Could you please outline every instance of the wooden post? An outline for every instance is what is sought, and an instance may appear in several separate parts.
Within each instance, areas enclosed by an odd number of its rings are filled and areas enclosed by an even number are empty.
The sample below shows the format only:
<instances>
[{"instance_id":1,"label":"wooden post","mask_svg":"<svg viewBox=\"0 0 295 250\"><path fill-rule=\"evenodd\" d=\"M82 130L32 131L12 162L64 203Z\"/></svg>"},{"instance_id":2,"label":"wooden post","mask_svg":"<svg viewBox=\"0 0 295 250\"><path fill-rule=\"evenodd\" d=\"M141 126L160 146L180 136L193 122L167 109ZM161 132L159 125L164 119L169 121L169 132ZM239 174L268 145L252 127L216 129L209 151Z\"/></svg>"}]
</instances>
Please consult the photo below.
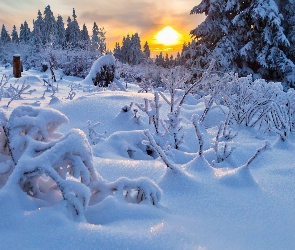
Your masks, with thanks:
<instances>
[{"instance_id":1,"label":"wooden post","mask_svg":"<svg viewBox=\"0 0 295 250\"><path fill-rule=\"evenodd\" d=\"M13 74L15 78L20 78L21 76L21 64L20 55L17 54L13 56Z\"/></svg>"}]
</instances>

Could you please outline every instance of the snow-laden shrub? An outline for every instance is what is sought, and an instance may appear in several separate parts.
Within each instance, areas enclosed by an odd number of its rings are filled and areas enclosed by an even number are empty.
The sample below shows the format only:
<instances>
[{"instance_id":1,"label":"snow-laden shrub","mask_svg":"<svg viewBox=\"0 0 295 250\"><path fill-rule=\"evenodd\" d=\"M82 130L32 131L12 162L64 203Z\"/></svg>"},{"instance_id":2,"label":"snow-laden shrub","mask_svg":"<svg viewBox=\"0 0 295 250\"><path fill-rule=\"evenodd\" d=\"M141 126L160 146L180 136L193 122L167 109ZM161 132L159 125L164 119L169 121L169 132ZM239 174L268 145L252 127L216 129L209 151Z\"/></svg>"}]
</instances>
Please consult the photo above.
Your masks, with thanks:
<instances>
[{"instance_id":1,"label":"snow-laden shrub","mask_svg":"<svg viewBox=\"0 0 295 250\"><path fill-rule=\"evenodd\" d=\"M159 201L161 197L161 192L158 186L152 181L146 178L132 180L125 178L121 178L116 181L109 183L100 176L95 169L93 164L91 147L84 133L78 129L73 129L65 135L57 132L58 127L64 123L68 122L67 117L58 111L51 109L45 109L28 106L20 106L13 110L8 120L3 112L0 113L0 156L3 160L0 166L0 187L5 188L9 191L12 186L18 186L29 196L45 201L47 205L54 204L59 201L66 201L68 209L74 217L80 220L84 220L84 212L91 200L91 205L95 204L110 195L120 196L128 202L139 203L144 200L152 204L156 205Z\"/></svg>"},{"instance_id":2,"label":"snow-laden shrub","mask_svg":"<svg viewBox=\"0 0 295 250\"><path fill-rule=\"evenodd\" d=\"M96 86L103 87L107 87L110 83L114 81L115 73L115 59L111 54L107 54L97 59L93 64L89 73L85 79L85 82L93 81L91 82Z\"/></svg>"},{"instance_id":3,"label":"snow-laden shrub","mask_svg":"<svg viewBox=\"0 0 295 250\"><path fill-rule=\"evenodd\" d=\"M223 104L227 106L231 113L231 121L239 125L243 125L259 129L261 128L267 131L273 131L277 133L283 141L287 139L289 132L294 131L294 104L294 92L291 88L287 93L283 91L283 86L279 83L267 82L262 79L252 80L251 76L239 78L235 76L224 85L220 94ZM220 89L220 83L225 81L220 81L216 83L216 89ZM215 101L221 103L216 98ZM224 78L228 78L226 75Z\"/></svg>"}]
</instances>

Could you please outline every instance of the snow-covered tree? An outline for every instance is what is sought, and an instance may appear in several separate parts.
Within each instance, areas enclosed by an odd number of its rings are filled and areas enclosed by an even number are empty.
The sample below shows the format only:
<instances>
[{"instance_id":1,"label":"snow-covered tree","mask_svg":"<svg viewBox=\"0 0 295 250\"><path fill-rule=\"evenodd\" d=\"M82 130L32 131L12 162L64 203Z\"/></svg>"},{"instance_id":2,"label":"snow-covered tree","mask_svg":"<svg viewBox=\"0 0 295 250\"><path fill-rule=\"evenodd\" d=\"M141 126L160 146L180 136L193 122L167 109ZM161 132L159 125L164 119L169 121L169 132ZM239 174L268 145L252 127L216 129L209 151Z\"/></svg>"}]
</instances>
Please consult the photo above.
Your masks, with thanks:
<instances>
[{"instance_id":1,"label":"snow-covered tree","mask_svg":"<svg viewBox=\"0 0 295 250\"><path fill-rule=\"evenodd\" d=\"M57 38L57 24L54 16L49 5L45 8L44 12L43 25L41 31L43 39L43 44L45 44L51 42L55 42L56 38ZM53 39L54 41L52 41Z\"/></svg>"},{"instance_id":2,"label":"snow-covered tree","mask_svg":"<svg viewBox=\"0 0 295 250\"><path fill-rule=\"evenodd\" d=\"M145 42L143 49L144 47L143 52L146 58L150 58L151 53L150 50L147 40L146 43Z\"/></svg>"},{"instance_id":3,"label":"snow-covered tree","mask_svg":"<svg viewBox=\"0 0 295 250\"><path fill-rule=\"evenodd\" d=\"M88 30L85 24L83 24L83 27L81 31L81 41L83 44L82 43L83 48L88 48L90 44L90 38L88 32Z\"/></svg>"},{"instance_id":4,"label":"snow-covered tree","mask_svg":"<svg viewBox=\"0 0 295 250\"><path fill-rule=\"evenodd\" d=\"M134 65L138 64L142 62L145 56L141 49L140 39L137 32L130 37L129 33L125 38L124 36L122 42L122 46L119 51L119 48L118 50L119 44L117 44L116 52L120 52L120 56L115 58L120 59L120 61L124 63L128 63Z\"/></svg>"},{"instance_id":5,"label":"snow-covered tree","mask_svg":"<svg viewBox=\"0 0 295 250\"><path fill-rule=\"evenodd\" d=\"M33 30L31 35L32 39L32 43L37 47L40 47L42 44L44 40L44 34L42 32L44 29L44 22L41 11L39 9L37 18L34 22L33 20Z\"/></svg>"},{"instance_id":6,"label":"snow-covered tree","mask_svg":"<svg viewBox=\"0 0 295 250\"><path fill-rule=\"evenodd\" d=\"M65 45L66 37L66 32L64 27L64 23L62 17L59 15L58 14L56 25L57 26L56 29L56 42L55 40L57 46L63 47Z\"/></svg>"},{"instance_id":7,"label":"snow-covered tree","mask_svg":"<svg viewBox=\"0 0 295 250\"><path fill-rule=\"evenodd\" d=\"M19 41L18 33L17 32L15 24L13 27L13 30L11 34L11 41L14 43L18 43Z\"/></svg>"},{"instance_id":8,"label":"snow-covered tree","mask_svg":"<svg viewBox=\"0 0 295 250\"><path fill-rule=\"evenodd\" d=\"M73 45L74 46L76 47L78 45L81 38L81 34L77 19L76 12L75 14L75 10L73 7L73 16L72 14L73 19L71 23L71 29L70 36L70 40Z\"/></svg>"},{"instance_id":9,"label":"snow-covered tree","mask_svg":"<svg viewBox=\"0 0 295 250\"><path fill-rule=\"evenodd\" d=\"M81 38L81 33L77 20L77 16L75 12L75 10L73 7L73 12L72 16L73 18L72 20L69 16L67 22L66 36L66 40L71 46L76 47L78 46Z\"/></svg>"},{"instance_id":10,"label":"snow-covered tree","mask_svg":"<svg viewBox=\"0 0 295 250\"><path fill-rule=\"evenodd\" d=\"M70 16L68 16L67 21L67 26L65 30L65 34L66 42L69 43L70 41L70 34L71 24L72 20L71 20Z\"/></svg>"},{"instance_id":11,"label":"snow-covered tree","mask_svg":"<svg viewBox=\"0 0 295 250\"><path fill-rule=\"evenodd\" d=\"M96 50L100 51L100 53L104 53L106 52L105 33L106 33L104 29L105 28L99 28L95 21L92 29L91 44L93 49Z\"/></svg>"},{"instance_id":12,"label":"snow-covered tree","mask_svg":"<svg viewBox=\"0 0 295 250\"><path fill-rule=\"evenodd\" d=\"M121 61L124 63L128 63L129 61L129 53L131 49L131 39L129 34L125 37L123 37L121 51L121 56L122 54Z\"/></svg>"},{"instance_id":13,"label":"snow-covered tree","mask_svg":"<svg viewBox=\"0 0 295 250\"><path fill-rule=\"evenodd\" d=\"M277 5L274 0L263 1L259 0L255 1L251 1L247 7L233 19L233 24L237 31L235 34L240 37L239 56L240 61L238 65L241 69L249 68L267 80L282 80L292 86L295 86L295 79L288 79L289 74L295 74L295 64L287 57L285 52L289 49L290 44L284 32L282 25L283 16L279 12Z\"/></svg>"},{"instance_id":14,"label":"snow-covered tree","mask_svg":"<svg viewBox=\"0 0 295 250\"><path fill-rule=\"evenodd\" d=\"M131 45L130 58L129 63L133 64L133 65L141 63L143 59L143 53L141 49L141 44L140 38L138 34L139 33L136 33L132 35L131 40Z\"/></svg>"},{"instance_id":15,"label":"snow-covered tree","mask_svg":"<svg viewBox=\"0 0 295 250\"><path fill-rule=\"evenodd\" d=\"M203 0L199 5L194 7L191 11L191 14L199 14L204 13L206 16L206 20L195 29L190 32L195 39L197 43L183 45L182 53L185 58L188 59L188 64L192 65L195 68L204 68L213 59L217 60L217 64L218 68L232 70L236 70L234 63L234 58L236 58L236 51L229 35L232 25L231 21L235 16L235 12L231 9L240 1L229 1L225 5L225 2L220 0L215 1L209 0L207 1ZM202 73L201 71L196 73Z\"/></svg>"},{"instance_id":16,"label":"snow-covered tree","mask_svg":"<svg viewBox=\"0 0 295 250\"><path fill-rule=\"evenodd\" d=\"M120 44L117 42L116 41L115 47L113 51L113 53L114 57L120 61L122 61L122 54Z\"/></svg>"},{"instance_id":17,"label":"snow-covered tree","mask_svg":"<svg viewBox=\"0 0 295 250\"><path fill-rule=\"evenodd\" d=\"M162 51L158 54L160 55L156 55L155 63L156 65L164 67L165 62Z\"/></svg>"},{"instance_id":18,"label":"snow-covered tree","mask_svg":"<svg viewBox=\"0 0 295 250\"><path fill-rule=\"evenodd\" d=\"M25 20L24 24L21 24L20 29L20 33L19 38L20 42L26 43L30 40L31 34L30 28L29 28L27 23Z\"/></svg>"},{"instance_id":19,"label":"snow-covered tree","mask_svg":"<svg viewBox=\"0 0 295 250\"><path fill-rule=\"evenodd\" d=\"M6 29L4 24L2 25L1 34L0 41L4 44L10 42L11 40L11 39Z\"/></svg>"},{"instance_id":20,"label":"snow-covered tree","mask_svg":"<svg viewBox=\"0 0 295 250\"><path fill-rule=\"evenodd\" d=\"M190 32L195 39L195 43L191 45L190 50L184 55L189 58L188 63L194 67L201 68L205 66L212 58L216 58L216 66L218 70L225 71L235 71L242 75L253 74L257 77L262 77L269 80L279 80L290 86L295 86L295 78L293 77L295 70L294 62L287 55L290 48L290 42L287 37L283 27L283 22L284 18L274 0L250 0L242 1L234 0L225 2L220 0L203 0L200 4L192 9L191 14L197 14L204 13L206 16L206 20L195 29Z\"/></svg>"},{"instance_id":21,"label":"snow-covered tree","mask_svg":"<svg viewBox=\"0 0 295 250\"><path fill-rule=\"evenodd\" d=\"M290 43L290 48L286 52L287 56L294 62L295 62L295 1L293 0L281 0L279 1L277 0L278 7L284 18L282 22L285 34Z\"/></svg>"}]
</instances>

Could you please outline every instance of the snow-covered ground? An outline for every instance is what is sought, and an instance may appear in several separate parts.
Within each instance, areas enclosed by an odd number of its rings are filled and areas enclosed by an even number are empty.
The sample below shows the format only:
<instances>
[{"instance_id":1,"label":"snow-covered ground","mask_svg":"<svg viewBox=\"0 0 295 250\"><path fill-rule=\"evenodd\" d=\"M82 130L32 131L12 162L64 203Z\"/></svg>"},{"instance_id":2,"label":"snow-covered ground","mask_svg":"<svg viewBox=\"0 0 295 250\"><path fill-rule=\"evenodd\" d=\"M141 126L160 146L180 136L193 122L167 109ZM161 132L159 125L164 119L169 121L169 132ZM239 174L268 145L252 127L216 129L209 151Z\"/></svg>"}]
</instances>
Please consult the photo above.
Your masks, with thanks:
<instances>
[{"instance_id":1,"label":"snow-covered ground","mask_svg":"<svg viewBox=\"0 0 295 250\"><path fill-rule=\"evenodd\" d=\"M246 127L233 127L238 134L231 142L230 146L235 148L231 156L224 162L214 168L207 166L212 158L212 143L217 132L219 123L226 118L223 110L217 107L210 110L201 128L204 138L204 158L198 158L199 145L191 120L193 114L202 114L204 107L203 101L190 96L181 109L183 127L185 132L184 143L179 150L170 150L167 154L170 161L181 171L173 172L156 155L150 156L143 151L141 141L146 140L143 130L148 129L153 133L153 129L144 113L139 110L140 120L136 123L133 117L133 112L122 112L122 107L131 103L143 103L144 98L153 99L153 93L138 93L138 86L129 82L126 91L114 90L88 91L92 86L82 83L82 79L57 75L58 83L58 92L52 97L52 88L44 86L43 79L47 80L51 74L31 70L22 73L19 84L25 81L32 86L22 96L23 100L14 100L7 106L10 98L2 98L0 105L8 117L15 107L25 104L33 107L52 108L60 111L68 117L69 123L61 126L59 132L66 133L73 128L79 128L88 135L88 120L93 124L101 122L96 128L97 133L104 134L96 145L92 145L94 166L102 177L110 182L122 177L133 179L145 177L155 182L162 191L162 198L157 206L144 202L137 204L125 202L114 196L109 196L95 205L89 207L85 213L86 221L80 222L69 217L62 201L52 206L39 206L37 201L24 193L20 193L19 188L9 190L0 188L0 249L209 249L295 249L295 137L292 133L286 142L279 141L277 134L268 134ZM241 168L255 153L260 148L264 147L267 141L267 146L248 167ZM6 69L2 67L0 71L0 80L3 74L12 74L12 68ZM163 117L168 111L168 107L161 98ZM76 94L72 100L68 96L72 86ZM12 78L11 83L17 80Z\"/></svg>"}]
</instances>

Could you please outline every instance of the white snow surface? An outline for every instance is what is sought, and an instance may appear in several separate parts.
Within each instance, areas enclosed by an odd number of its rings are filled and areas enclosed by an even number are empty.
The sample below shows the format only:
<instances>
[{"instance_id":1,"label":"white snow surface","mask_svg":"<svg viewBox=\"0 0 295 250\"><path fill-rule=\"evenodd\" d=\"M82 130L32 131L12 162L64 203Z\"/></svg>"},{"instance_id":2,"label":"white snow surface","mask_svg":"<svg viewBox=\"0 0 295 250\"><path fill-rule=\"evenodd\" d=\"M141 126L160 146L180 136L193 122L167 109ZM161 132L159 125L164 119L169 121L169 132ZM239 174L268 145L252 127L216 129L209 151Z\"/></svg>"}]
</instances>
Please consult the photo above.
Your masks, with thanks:
<instances>
[{"instance_id":1,"label":"white snow surface","mask_svg":"<svg viewBox=\"0 0 295 250\"><path fill-rule=\"evenodd\" d=\"M155 182L162 191L162 197L157 207L147 203L136 204L124 202L115 196L110 196L93 206L89 206L85 214L86 222L78 222L68 217L65 201L61 201L52 206L45 206L17 188L9 190L0 188L0 249L209 249L295 249L295 155L295 137L292 133L287 142L278 141L278 135L268 134L245 127L234 127L238 135L231 142L235 149L227 161L217 164L214 169L208 164L212 153L209 148L216 133L220 119L225 119L224 113L218 108L210 110L201 129L204 136L204 158L197 158L198 142L190 120L193 114L201 114L204 108L204 103L190 96L182 108L183 126L186 133L184 145L178 150L170 150L167 155L181 171L175 173L168 169L159 157L147 155L141 142L145 140L144 129L153 131L145 114L139 112L141 116L139 122L135 124L132 112L121 112L122 107L131 103L143 103L144 98L153 99L153 93L138 93L137 85L129 84L126 91L114 90L107 90L96 92L83 92L89 85L78 78L57 75L59 91L52 97L51 89L43 85L43 79L50 78L50 72L41 73L31 70L22 73L19 84L26 79L26 83L31 85L30 94L23 94L23 99L12 101L7 109L6 105L10 99L3 97L0 106L8 117L14 109L22 104L55 109L67 116L69 122L60 127L59 132L66 134L70 129L79 128L88 136L87 120L93 123L102 122L96 128L100 134L105 133L92 148L94 165L99 174L110 183L122 177L133 179L148 178ZM266 140L270 145L246 168L241 168L256 151L264 145ZM74 85L76 96L71 100L66 98L70 90L70 85ZM13 69L0 67L0 80L3 74L11 74ZM161 98L163 114L169 109ZM11 82L17 80L12 77Z\"/></svg>"}]
</instances>

